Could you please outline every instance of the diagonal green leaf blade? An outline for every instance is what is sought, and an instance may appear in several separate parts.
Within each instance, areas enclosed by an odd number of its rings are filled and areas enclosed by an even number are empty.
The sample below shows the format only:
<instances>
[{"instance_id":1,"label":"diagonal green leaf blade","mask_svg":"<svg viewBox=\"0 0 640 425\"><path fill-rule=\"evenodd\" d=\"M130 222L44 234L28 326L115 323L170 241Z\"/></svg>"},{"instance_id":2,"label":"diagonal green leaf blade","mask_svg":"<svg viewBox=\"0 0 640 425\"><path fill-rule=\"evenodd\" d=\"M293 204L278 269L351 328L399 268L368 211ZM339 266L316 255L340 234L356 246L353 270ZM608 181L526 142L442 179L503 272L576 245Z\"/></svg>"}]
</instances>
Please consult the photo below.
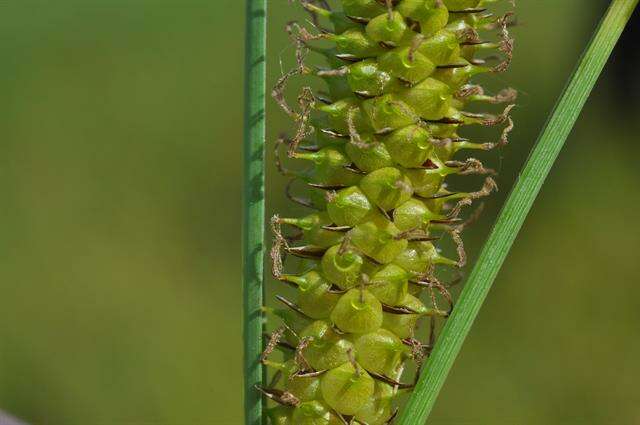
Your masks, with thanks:
<instances>
[{"instance_id":1,"label":"diagonal green leaf blade","mask_svg":"<svg viewBox=\"0 0 640 425\"><path fill-rule=\"evenodd\" d=\"M263 406L261 397L254 387L262 382L263 368L259 360L263 345L262 341L263 323L261 310L263 302L263 293L264 287L263 272L265 212L264 184L265 105L266 0L247 0L246 7L245 78L244 166L243 227L243 300L244 378L244 408L246 425L258 425L262 423Z\"/></svg>"},{"instance_id":2,"label":"diagonal green leaf blade","mask_svg":"<svg viewBox=\"0 0 640 425\"><path fill-rule=\"evenodd\" d=\"M419 425L424 424L433 407L439 393L469 331L518 233L566 139L570 133L581 111L635 7L639 0L613 0L577 66L516 182L476 263L461 294L457 305L442 331L435 348L424 368L414 391L397 422L401 425Z\"/></svg>"}]
</instances>

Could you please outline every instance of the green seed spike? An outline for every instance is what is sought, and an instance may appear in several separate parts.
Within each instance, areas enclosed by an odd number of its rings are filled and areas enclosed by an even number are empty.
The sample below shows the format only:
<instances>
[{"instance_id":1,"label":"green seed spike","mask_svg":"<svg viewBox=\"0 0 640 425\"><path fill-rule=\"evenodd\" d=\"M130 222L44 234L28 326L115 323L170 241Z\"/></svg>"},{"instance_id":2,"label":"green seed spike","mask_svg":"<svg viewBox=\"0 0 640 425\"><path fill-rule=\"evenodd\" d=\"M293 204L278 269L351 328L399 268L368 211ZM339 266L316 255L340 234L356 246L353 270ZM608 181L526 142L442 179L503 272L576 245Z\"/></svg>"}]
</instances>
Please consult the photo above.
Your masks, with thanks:
<instances>
[{"instance_id":1,"label":"green seed spike","mask_svg":"<svg viewBox=\"0 0 640 425\"><path fill-rule=\"evenodd\" d=\"M301 1L317 25L309 31L295 22L286 26L297 51L297 67L282 77L273 92L277 102L295 122L295 136L281 138L276 145L288 144L288 159L306 166L288 172L278 158L278 168L298 182L288 196L297 203L317 209L301 217L273 218L272 227L275 237L272 252L273 274L281 284L289 284L297 294L290 299L277 295L284 308L265 307L264 312L280 326L270 338L261 360L275 374L271 388L259 388L273 406L268 409L268 422L277 425L387 425L398 412L400 395L414 388L409 363L420 365L433 346L435 322L445 320L453 307L453 298L443 283L466 259L461 232L474 218L464 219L468 205L497 189L491 176L477 192L446 187L450 175L495 174L476 159L462 155L472 150L488 150L505 145L513 124L510 115L516 95L512 88L489 94L471 81L476 75L503 72L510 61L514 43L507 31L509 15L499 19L483 9L494 0L339 0L342 8L329 8L327 2L306 0ZM293 77L326 85L320 95L306 86L295 102L287 103L286 82ZM466 126L501 126L501 136L493 143L465 139ZM457 247L457 255L441 251L440 242L447 238ZM284 263L285 254L301 258L297 268ZM470 113L472 103L493 109L484 113ZM282 358L268 358L277 347ZM502 112L495 110L495 104L506 104ZM326 62L312 63L311 56Z\"/></svg>"}]
</instances>

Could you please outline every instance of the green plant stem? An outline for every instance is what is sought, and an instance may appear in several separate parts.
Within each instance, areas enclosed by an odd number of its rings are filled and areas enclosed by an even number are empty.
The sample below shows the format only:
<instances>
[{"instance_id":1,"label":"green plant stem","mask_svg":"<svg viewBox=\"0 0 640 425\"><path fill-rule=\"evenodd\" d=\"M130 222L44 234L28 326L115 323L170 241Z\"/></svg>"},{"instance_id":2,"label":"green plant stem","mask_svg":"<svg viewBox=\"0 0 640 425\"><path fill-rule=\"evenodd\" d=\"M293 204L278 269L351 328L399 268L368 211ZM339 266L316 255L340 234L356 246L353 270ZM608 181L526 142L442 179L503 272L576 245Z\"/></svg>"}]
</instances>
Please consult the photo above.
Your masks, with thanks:
<instances>
[{"instance_id":1,"label":"green plant stem","mask_svg":"<svg viewBox=\"0 0 640 425\"><path fill-rule=\"evenodd\" d=\"M244 163L243 236L243 261L244 273L243 277L244 325L244 408L246 425L259 425L262 421L263 406L261 397L254 387L262 383L263 371L259 358L263 345L262 341L263 323L261 309L263 302L263 267L265 214L264 185L265 103L266 0L247 0L246 6L245 81Z\"/></svg>"},{"instance_id":2,"label":"green plant stem","mask_svg":"<svg viewBox=\"0 0 640 425\"><path fill-rule=\"evenodd\" d=\"M398 422L401 425L422 425L429 415L447 376L502 264L520 229L543 183L576 121L594 85L639 0L613 0L558 102L509 196L466 284L457 305L442 331L435 348L423 369L417 385Z\"/></svg>"}]
</instances>

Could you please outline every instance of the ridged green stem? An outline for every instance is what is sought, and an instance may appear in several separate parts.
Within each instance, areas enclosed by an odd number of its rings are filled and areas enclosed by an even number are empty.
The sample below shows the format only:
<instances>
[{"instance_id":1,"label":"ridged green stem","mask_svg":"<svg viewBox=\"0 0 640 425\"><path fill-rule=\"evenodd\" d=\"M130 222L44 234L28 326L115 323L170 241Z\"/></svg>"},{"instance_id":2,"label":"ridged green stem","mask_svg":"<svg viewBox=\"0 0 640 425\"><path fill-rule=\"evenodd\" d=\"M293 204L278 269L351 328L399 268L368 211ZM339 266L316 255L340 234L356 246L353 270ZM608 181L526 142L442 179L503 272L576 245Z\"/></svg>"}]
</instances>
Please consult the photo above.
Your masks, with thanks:
<instances>
[{"instance_id":1,"label":"ridged green stem","mask_svg":"<svg viewBox=\"0 0 640 425\"><path fill-rule=\"evenodd\" d=\"M261 309L263 302L263 265L264 243L264 159L265 125L265 89L266 15L266 0L247 0L246 6L245 83L244 161L243 238L243 256L244 274L243 278L244 322L244 405L246 425L259 425L262 421L262 398L253 386L262 382L263 368L258 360L262 349L262 339L263 323Z\"/></svg>"},{"instance_id":2,"label":"ridged green stem","mask_svg":"<svg viewBox=\"0 0 640 425\"><path fill-rule=\"evenodd\" d=\"M512 190L482 251L476 264L469 277L455 309L445 325L434 350L423 370L413 394L402 412L398 421L399 425L419 425L424 424L433 407L437 397L486 296L526 217L543 183L567 138L636 5L639 0L613 0L581 59L577 67Z\"/></svg>"}]
</instances>

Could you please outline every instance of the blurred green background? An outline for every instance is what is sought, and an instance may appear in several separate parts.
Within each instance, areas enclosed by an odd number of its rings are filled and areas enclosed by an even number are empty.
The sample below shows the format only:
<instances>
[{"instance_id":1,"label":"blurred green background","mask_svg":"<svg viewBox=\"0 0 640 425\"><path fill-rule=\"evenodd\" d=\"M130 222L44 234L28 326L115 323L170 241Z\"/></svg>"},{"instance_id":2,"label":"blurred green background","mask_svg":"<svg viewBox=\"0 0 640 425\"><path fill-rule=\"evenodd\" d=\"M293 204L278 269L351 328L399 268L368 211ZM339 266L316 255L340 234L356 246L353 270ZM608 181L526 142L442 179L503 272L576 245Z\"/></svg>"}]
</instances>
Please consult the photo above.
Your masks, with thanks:
<instances>
[{"instance_id":1,"label":"blurred green background","mask_svg":"<svg viewBox=\"0 0 640 425\"><path fill-rule=\"evenodd\" d=\"M35 424L241 424L241 305L240 248L243 37L243 2L238 0L55 0L10 0L0 4L0 262L0 407ZM609 64L518 239L444 389L430 424L640 424L640 395L636 382L640 374L640 282L638 209L640 202L637 132L640 128L637 91L620 85L622 76ZM477 251L606 2L539 0L519 2L516 57L511 72L500 76L500 85L514 85L521 93L511 146L485 158L500 169L501 194L491 199L481 222L466 234L471 256ZM305 16L285 0L270 0L269 82L290 65L293 52L282 32L285 21ZM269 162L269 211L293 211L282 194L283 183ZM290 125L269 100L269 147L277 133ZM617 51L613 60L620 70L637 54L637 44Z\"/></svg>"}]
</instances>

